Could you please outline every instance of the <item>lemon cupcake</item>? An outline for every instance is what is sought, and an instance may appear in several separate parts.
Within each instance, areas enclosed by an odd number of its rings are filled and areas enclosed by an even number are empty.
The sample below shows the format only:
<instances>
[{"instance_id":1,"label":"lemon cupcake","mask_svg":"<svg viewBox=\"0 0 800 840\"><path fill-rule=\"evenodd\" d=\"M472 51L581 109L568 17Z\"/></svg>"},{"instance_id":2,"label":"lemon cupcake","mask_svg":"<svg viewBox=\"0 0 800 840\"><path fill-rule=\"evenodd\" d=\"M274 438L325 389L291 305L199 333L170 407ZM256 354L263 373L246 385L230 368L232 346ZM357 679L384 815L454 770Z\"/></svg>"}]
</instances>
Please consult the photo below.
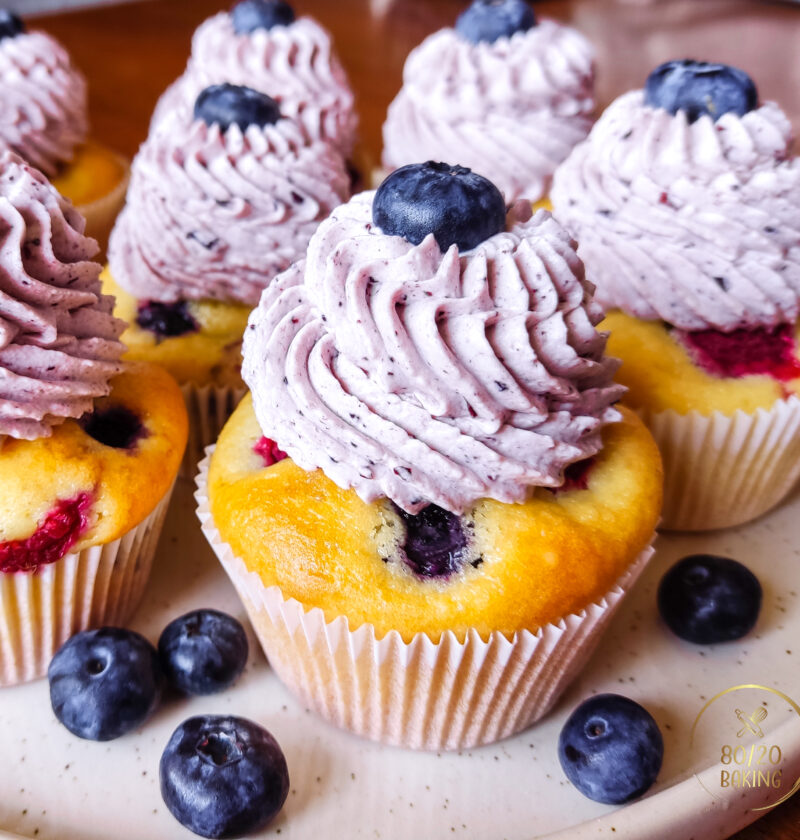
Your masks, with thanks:
<instances>
[{"instance_id":1,"label":"lemon cupcake","mask_svg":"<svg viewBox=\"0 0 800 840\"><path fill-rule=\"evenodd\" d=\"M800 365L796 330L800 301L800 163L790 155L791 129L787 117L774 102L759 103L754 83L743 71L722 65L685 61L664 64L650 75L645 89L624 94L607 109L584 144L580 145L556 173L552 194L555 215L576 235L589 278L597 287L597 299L610 311L603 327L612 330L608 349L624 361L618 379L629 388L629 402L641 412L663 450L666 474L665 526L695 530L724 527L748 521L779 503L800 476Z\"/></svg>"},{"instance_id":2,"label":"lemon cupcake","mask_svg":"<svg viewBox=\"0 0 800 840\"><path fill-rule=\"evenodd\" d=\"M403 72L403 87L390 106L383 128L383 166L389 170L417 161L446 159L456 150L461 163L495 182L508 202L525 197L534 203L546 195L552 174L576 144L588 135L594 103L593 48L578 31L549 19L538 21L526 0L477 0L458 19L454 28L445 28L431 35L408 55Z\"/></svg>"},{"instance_id":3,"label":"lemon cupcake","mask_svg":"<svg viewBox=\"0 0 800 840\"><path fill-rule=\"evenodd\" d=\"M134 160L127 203L112 233L104 282L107 290L117 296L117 314L131 323L123 338L128 348L127 358L157 362L169 370L184 388L193 424L186 462L193 469L204 446L215 439L223 423L245 391L240 375L242 338L249 313L270 281L304 253L313 231L332 208L348 197L349 182L343 159L328 143L310 138L300 123L283 116L272 98L245 87L218 84L201 92L193 113L179 110L164 121L161 129L151 133Z\"/></svg>"},{"instance_id":4,"label":"lemon cupcake","mask_svg":"<svg viewBox=\"0 0 800 840\"><path fill-rule=\"evenodd\" d=\"M112 316L113 299L100 294L100 264L91 261L98 244L83 235L83 219L43 176L11 152L0 154L0 227L4 244L0 265L3 294L0 303L0 686L43 676L54 651L75 632L106 623L124 624L138 603L147 580L160 527L186 441L187 419L179 388L167 374L155 366L121 364L123 324Z\"/></svg>"},{"instance_id":5,"label":"lemon cupcake","mask_svg":"<svg viewBox=\"0 0 800 840\"><path fill-rule=\"evenodd\" d=\"M167 89L156 105L151 126L156 127L170 113L183 108L191 109L201 90L213 84L228 83L250 87L276 98L283 114L301 123L310 139L329 141L348 162L353 160L358 121L354 106L354 97L345 72L335 53L329 33L311 17L305 16L297 19L291 6L282 0L242 0L228 12L221 12L204 21L193 34L191 55L184 74Z\"/></svg>"},{"instance_id":6,"label":"lemon cupcake","mask_svg":"<svg viewBox=\"0 0 800 840\"><path fill-rule=\"evenodd\" d=\"M50 178L60 193L71 200L86 220L88 233L105 246L115 217L123 205L128 173L128 162L121 156L88 139L87 88L85 79L73 65L65 49L49 35L38 31L28 32L19 17L5 10L0 10L0 107L5 115L0 131L0 143L15 152Z\"/></svg>"},{"instance_id":7,"label":"lemon cupcake","mask_svg":"<svg viewBox=\"0 0 800 840\"><path fill-rule=\"evenodd\" d=\"M497 187L464 168L428 163L394 172L377 193L362 193L332 213L313 237L307 254L265 291L246 332L244 375L252 391L230 419L198 480L199 514L207 537L237 587L273 668L294 692L326 718L364 736L415 748L456 749L494 741L526 727L546 712L585 660L615 607L647 559L661 500L661 468L657 448L636 415L613 407L622 390L611 381L617 363L604 356L605 339L593 326L601 318L568 235L544 210L532 218L529 203L520 202L507 213Z\"/></svg>"}]
</instances>

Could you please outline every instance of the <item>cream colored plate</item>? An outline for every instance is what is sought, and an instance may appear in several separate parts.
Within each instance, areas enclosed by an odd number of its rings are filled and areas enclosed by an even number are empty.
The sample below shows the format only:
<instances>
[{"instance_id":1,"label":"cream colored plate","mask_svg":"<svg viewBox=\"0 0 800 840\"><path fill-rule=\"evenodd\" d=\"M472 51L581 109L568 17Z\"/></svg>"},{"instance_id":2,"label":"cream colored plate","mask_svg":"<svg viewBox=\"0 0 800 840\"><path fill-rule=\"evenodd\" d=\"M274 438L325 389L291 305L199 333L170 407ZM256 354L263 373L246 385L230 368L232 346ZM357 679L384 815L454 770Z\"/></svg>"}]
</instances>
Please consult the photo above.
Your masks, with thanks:
<instances>
[{"instance_id":1,"label":"cream colored plate","mask_svg":"<svg viewBox=\"0 0 800 840\"><path fill-rule=\"evenodd\" d=\"M691 726L704 704L716 694L738 684L755 683L783 691L800 703L800 550L800 495L758 523L715 535L660 537L655 558L616 618L587 669L549 717L534 729L510 740L464 754L423 754L382 747L336 730L306 711L275 679L253 639L247 671L238 685L222 695L190 700L170 699L141 730L111 743L97 744L74 738L52 718L46 681L0 691L0 828L0 836L66 840L189 838L163 805L158 789L158 765L161 749L178 723L193 714L223 712L251 717L271 730L287 753L292 790L282 814L262 836L293 840L328 838L466 838L524 840L542 836L573 840L603 837L670 840L725 838L757 816L751 809L773 801L800 776L800 717L776 696L755 690L725 695L702 716L694 749L689 744ZM603 691L620 692L644 704L657 719L665 738L665 762L657 784L646 798L620 810L588 801L565 781L556 757L557 734L570 710L590 693ZM720 553L742 559L760 576L765 592L763 612L755 633L742 642L707 649L683 644L661 626L653 602L661 573L680 556L701 551ZM153 579L134 626L155 642L166 621L192 608L211 605L244 618L243 610L195 524L190 482L180 481L162 538ZM777 745L781 749L782 788L720 789L720 753L726 740L730 746ZM765 739L737 739L734 705L748 717L766 697L769 716L761 722Z\"/></svg>"}]
</instances>

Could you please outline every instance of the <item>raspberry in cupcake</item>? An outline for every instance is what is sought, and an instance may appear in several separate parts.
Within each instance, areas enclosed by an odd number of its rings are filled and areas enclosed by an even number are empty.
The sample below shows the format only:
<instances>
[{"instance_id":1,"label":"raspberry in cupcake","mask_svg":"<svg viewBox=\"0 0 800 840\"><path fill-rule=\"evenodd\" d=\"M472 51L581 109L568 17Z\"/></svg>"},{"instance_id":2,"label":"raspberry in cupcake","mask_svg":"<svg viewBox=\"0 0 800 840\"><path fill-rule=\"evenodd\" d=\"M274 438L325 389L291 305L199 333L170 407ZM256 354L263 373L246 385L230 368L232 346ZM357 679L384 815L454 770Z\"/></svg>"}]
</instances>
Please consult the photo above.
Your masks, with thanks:
<instances>
[{"instance_id":1,"label":"raspberry in cupcake","mask_svg":"<svg viewBox=\"0 0 800 840\"><path fill-rule=\"evenodd\" d=\"M230 411L244 390L240 375L242 337L249 313L265 286L303 254L319 222L348 195L349 181L343 159L328 143L310 138L301 124L283 115L274 99L246 87L217 84L199 94L192 114L180 110L171 115L160 130L152 132L135 158L126 206L112 232L105 286L117 296L117 314L131 324L123 338L128 347L128 358L157 362L171 372L186 389L200 447L214 439L219 427L208 432L209 418Z\"/></svg>"},{"instance_id":2,"label":"raspberry in cupcake","mask_svg":"<svg viewBox=\"0 0 800 840\"><path fill-rule=\"evenodd\" d=\"M0 684L10 684L43 675L54 652L71 634L86 627L127 621L143 592L166 505L186 441L186 413L178 386L156 366L122 364L119 336L125 324L112 316L113 299L101 293L100 265L92 261L98 244L83 235L84 220L41 174L10 151L0 154L0 226L5 244L0 260L3 292L0 309Z\"/></svg>"},{"instance_id":3,"label":"raspberry in cupcake","mask_svg":"<svg viewBox=\"0 0 800 840\"><path fill-rule=\"evenodd\" d=\"M568 234L544 210L532 217L528 201L507 209L496 185L462 167L430 163L398 169L376 193L362 193L335 210L312 238L307 254L266 289L246 331L244 375L252 391L226 425L200 486L201 515L207 535L242 596L270 661L287 684L326 717L363 735L408 746L455 748L495 740L529 725L549 708L582 661L646 554L660 509L660 458L650 435L632 413L614 407L622 391L612 380L617 363L604 355L605 338L594 327L601 317ZM400 698L379 691L381 684L406 686ZM495 656L516 663L501 675Z\"/></svg>"},{"instance_id":4,"label":"raspberry in cupcake","mask_svg":"<svg viewBox=\"0 0 800 840\"><path fill-rule=\"evenodd\" d=\"M10 11L0 9L0 107L6 116L0 126L0 145L11 150L51 179L58 190L75 204L86 219L89 233L105 243L114 219L124 200L128 166L124 158L88 139L88 110L86 81L65 50L55 39L41 31L29 31L21 19Z\"/></svg>"},{"instance_id":5,"label":"raspberry in cupcake","mask_svg":"<svg viewBox=\"0 0 800 840\"><path fill-rule=\"evenodd\" d=\"M309 16L297 18L291 6L282 0L241 0L228 12L221 12L203 22L193 34L191 55L184 74L167 89L160 99L153 116L152 127L158 126L170 112L182 109L190 110L202 89L214 84L229 83L250 87L274 97L284 115L300 122L311 139L329 141L347 160L353 155L358 120L354 108L354 97L346 75L336 55L328 32Z\"/></svg>"},{"instance_id":6,"label":"raspberry in cupcake","mask_svg":"<svg viewBox=\"0 0 800 840\"><path fill-rule=\"evenodd\" d=\"M666 63L652 72L644 89L627 93L614 102L555 175L552 193L554 212L578 239L580 254L608 316L603 326L611 330L610 351L624 360L618 379L629 388L628 402L645 414L664 450L667 472L666 523L673 527L710 528L736 524L761 514L779 501L797 479L800 367L796 342L800 296L800 166L791 153L791 124L775 102L760 102L755 85L745 72L729 66L687 60Z\"/></svg>"},{"instance_id":7,"label":"raspberry in cupcake","mask_svg":"<svg viewBox=\"0 0 800 840\"><path fill-rule=\"evenodd\" d=\"M588 133L594 104L593 48L578 31L551 20L538 20L526 0L477 0L458 17L454 28L446 28L432 34L406 58L402 89L389 107L383 130L383 165L390 170L416 161L448 159L455 153L465 166L494 181L509 202L522 197L534 202L546 195L553 171Z\"/></svg>"}]
</instances>

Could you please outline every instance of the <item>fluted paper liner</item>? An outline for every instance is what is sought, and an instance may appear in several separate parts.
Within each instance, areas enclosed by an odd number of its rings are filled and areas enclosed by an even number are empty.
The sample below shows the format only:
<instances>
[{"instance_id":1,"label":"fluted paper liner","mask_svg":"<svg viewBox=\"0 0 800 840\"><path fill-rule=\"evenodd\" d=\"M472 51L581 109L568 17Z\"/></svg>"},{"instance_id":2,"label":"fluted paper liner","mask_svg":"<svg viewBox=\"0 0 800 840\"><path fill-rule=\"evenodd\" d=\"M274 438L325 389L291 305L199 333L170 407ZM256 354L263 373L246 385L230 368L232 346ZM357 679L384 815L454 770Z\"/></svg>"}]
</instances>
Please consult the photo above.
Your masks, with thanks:
<instances>
[{"instance_id":1,"label":"fluted paper liner","mask_svg":"<svg viewBox=\"0 0 800 840\"><path fill-rule=\"evenodd\" d=\"M0 573L0 687L28 681L44 675L55 652L72 635L86 629L107 625L124 625L136 609L144 592L172 490L169 490L148 517L120 538L110 543L91 547L64 557L33 572Z\"/></svg>"},{"instance_id":2,"label":"fluted paper liner","mask_svg":"<svg viewBox=\"0 0 800 840\"><path fill-rule=\"evenodd\" d=\"M510 638L496 631L485 640L475 631L469 631L463 643L449 631L436 644L422 632L407 644L395 630L378 639L371 623L351 630L344 616L327 622L321 608L305 609L297 600L284 598L278 586L266 587L223 540L211 517L207 495L208 467L213 446L208 448L197 478L198 515L202 530L237 590L270 663L282 681L310 707L332 723L373 740L415 749L454 750L492 743L528 727L547 712L587 660L627 590L633 585L653 552L651 545L643 551L608 594L582 611L533 632L521 631Z\"/></svg>"},{"instance_id":3,"label":"fluted paper liner","mask_svg":"<svg viewBox=\"0 0 800 840\"><path fill-rule=\"evenodd\" d=\"M247 391L246 386L183 384L181 388L185 401L189 418L189 432L187 444L179 474L185 478L194 479L197 473L198 464L207 446L215 442L223 427Z\"/></svg>"},{"instance_id":4,"label":"fluted paper liner","mask_svg":"<svg viewBox=\"0 0 800 840\"><path fill-rule=\"evenodd\" d=\"M656 441L663 457L665 480L665 493L662 525L664 529L698 531L730 527L755 519L775 506L789 493L800 477L800 398L793 396L777 401L769 410L761 409L751 414L740 410L730 417L717 412L709 416L694 412L679 414L671 410L642 415Z\"/></svg>"}]
</instances>

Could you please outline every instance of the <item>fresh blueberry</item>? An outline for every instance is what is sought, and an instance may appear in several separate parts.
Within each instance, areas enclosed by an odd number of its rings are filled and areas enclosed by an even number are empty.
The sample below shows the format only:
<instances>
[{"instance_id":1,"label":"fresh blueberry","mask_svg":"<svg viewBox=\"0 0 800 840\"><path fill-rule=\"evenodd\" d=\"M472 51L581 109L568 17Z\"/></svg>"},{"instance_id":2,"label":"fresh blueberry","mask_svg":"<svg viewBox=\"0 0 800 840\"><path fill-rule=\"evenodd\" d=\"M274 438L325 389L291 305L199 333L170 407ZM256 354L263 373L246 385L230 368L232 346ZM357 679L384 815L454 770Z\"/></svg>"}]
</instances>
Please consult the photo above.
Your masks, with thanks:
<instances>
[{"instance_id":1,"label":"fresh blueberry","mask_svg":"<svg viewBox=\"0 0 800 840\"><path fill-rule=\"evenodd\" d=\"M161 794L168 809L183 826L204 837L219 838L237 837L258 830L266 825L281 809L289 790L289 777L285 758L278 744L270 733L257 724L244 718L216 715L189 718L175 730L162 755L160 763Z\"/></svg>"},{"instance_id":2,"label":"fresh blueberry","mask_svg":"<svg viewBox=\"0 0 800 840\"><path fill-rule=\"evenodd\" d=\"M25 26L21 19L14 13L6 9L0 9L0 40L5 38L14 37L19 34L25 32Z\"/></svg>"},{"instance_id":3,"label":"fresh blueberry","mask_svg":"<svg viewBox=\"0 0 800 840\"><path fill-rule=\"evenodd\" d=\"M671 630L682 639L698 644L710 644L740 639L756 625L762 602L762 588L757 578L746 566L730 558L700 554L686 557L671 567L661 580L658 591L658 607L663 619Z\"/></svg>"},{"instance_id":4,"label":"fresh blueberry","mask_svg":"<svg viewBox=\"0 0 800 840\"><path fill-rule=\"evenodd\" d=\"M558 752L560 763L567 777L579 791L592 800L607 804L621 804L642 796L654 782L660 770L663 757L663 739L657 724L647 710L629 698L613 694L601 694L586 700L575 709L565 724L559 736Z\"/></svg>"},{"instance_id":5,"label":"fresh blueberry","mask_svg":"<svg viewBox=\"0 0 800 840\"><path fill-rule=\"evenodd\" d=\"M525 0L475 0L457 19L455 28L459 35L472 43L487 42L491 43L502 37L510 37L517 32L526 31L535 26L537 22L533 10Z\"/></svg>"},{"instance_id":6,"label":"fresh blueberry","mask_svg":"<svg viewBox=\"0 0 800 840\"><path fill-rule=\"evenodd\" d=\"M406 561L416 573L424 577L446 577L458 571L466 558L468 539L459 517L431 503L418 514L410 514L397 507L397 511L406 525L406 534L403 546Z\"/></svg>"},{"instance_id":7,"label":"fresh blueberry","mask_svg":"<svg viewBox=\"0 0 800 840\"><path fill-rule=\"evenodd\" d=\"M129 409L122 406L109 406L111 407L97 409L81 419L81 426L88 435L106 446L122 449L132 449L138 441L148 435L148 431L142 424L138 416Z\"/></svg>"},{"instance_id":8,"label":"fresh blueberry","mask_svg":"<svg viewBox=\"0 0 800 840\"><path fill-rule=\"evenodd\" d=\"M295 21L295 14L291 6L282 0L242 0L233 7L231 13L234 31L238 34L249 34L258 29L268 30L276 26L287 26Z\"/></svg>"},{"instance_id":9,"label":"fresh blueberry","mask_svg":"<svg viewBox=\"0 0 800 840\"><path fill-rule=\"evenodd\" d=\"M188 310L188 301L182 300L174 303L166 303L155 301L144 302L139 305L136 318L136 323L140 328L151 331L160 337L174 337L198 331L199 326Z\"/></svg>"},{"instance_id":10,"label":"fresh blueberry","mask_svg":"<svg viewBox=\"0 0 800 840\"><path fill-rule=\"evenodd\" d=\"M247 87L225 83L206 87L197 97L194 108L195 119L201 119L208 125L218 124L224 133L232 124L238 125L243 131L252 125L260 127L277 122L281 117L278 103L269 96Z\"/></svg>"},{"instance_id":11,"label":"fresh blueberry","mask_svg":"<svg viewBox=\"0 0 800 840\"><path fill-rule=\"evenodd\" d=\"M141 725L157 707L162 692L163 676L155 648L139 634L123 628L105 627L79 633L71 637L54 656L48 669L51 703L57 719L75 735L89 740L104 741L119 737Z\"/></svg>"},{"instance_id":12,"label":"fresh blueberry","mask_svg":"<svg viewBox=\"0 0 800 840\"><path fill-rule=\"evenodd\" d=\"M245 632L239 621L227 614L211 609L199 609L175 619L164 629L159 640L158 649L162 667L167 678L173 686L183 693L197 695L209 694L221 691L233 684L244 668L248 654L248 644Z\"/></svg>"},{"instance_id":13,"label":"fresh blueberry","mask_svg":"<svg viewBox=\"0 0 800 840\"><path fill-rule=\"evenodd\" d=\"M373 221L385 234L401 236L413 244L419 244L428 234L433 233L442 252L455 243L461 252L469 250L505 228L505 205L502 194L492 182L464 167L429 161L425 163L403 166L389 175L376 192L373 203Z\"/></svg>"},{"instance_id":14,"label":"fresh blueberry","mask_svg":"<svg viewBox=\"0 0 800 840\"><path fill-rule=\"evenodd\" d=\"M665 109L673 115L680 111L684 112L689 123L693 123L702 116L707 115L715 121L724 114L731 112L741 116L755 109L758 104L758 94L754 83L748 74L737 68L728 65L688 60L666 62L653 70L647 79L645 87L645 103L653 107Z\"/></svg>"}]
</instances>

